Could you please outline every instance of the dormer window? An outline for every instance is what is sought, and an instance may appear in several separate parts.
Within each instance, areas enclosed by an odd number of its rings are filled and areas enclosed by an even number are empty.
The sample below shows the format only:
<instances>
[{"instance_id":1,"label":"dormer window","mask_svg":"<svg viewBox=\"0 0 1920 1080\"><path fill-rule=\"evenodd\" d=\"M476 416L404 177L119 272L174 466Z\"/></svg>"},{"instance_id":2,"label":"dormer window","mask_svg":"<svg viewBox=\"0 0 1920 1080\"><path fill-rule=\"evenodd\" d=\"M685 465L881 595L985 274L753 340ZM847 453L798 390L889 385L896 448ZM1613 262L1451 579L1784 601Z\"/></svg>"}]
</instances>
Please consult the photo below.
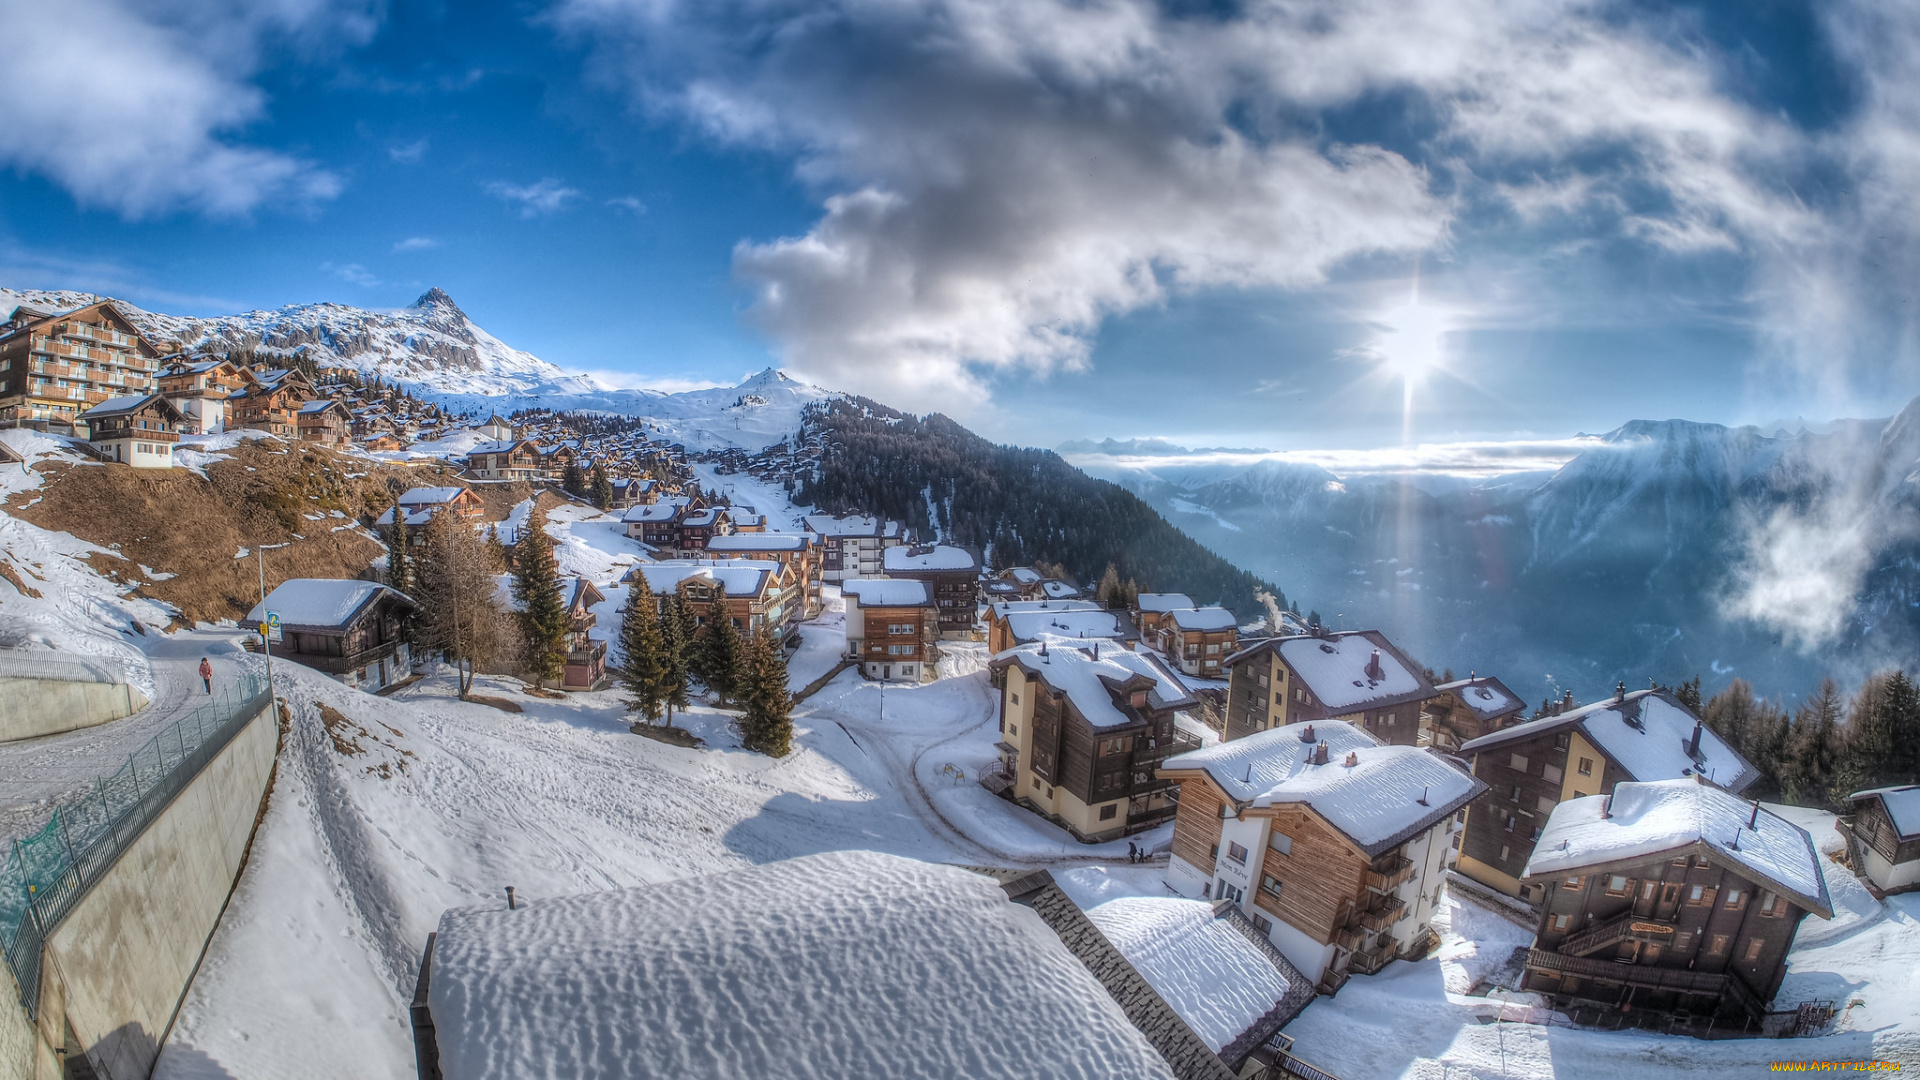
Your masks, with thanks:
<instances>
[{"instance_id":1,"label":"dormer window","mask_svg":"<svg viewBox=\"0 0 1920 1080\"><path fill-rule=\"evenodd\" d=\"M1136 689L1130 693L1130 702L1132 706L1137 709L1145 708L1147 704L1148 692L1144 689Z\"/></svg>"}]
</instances>

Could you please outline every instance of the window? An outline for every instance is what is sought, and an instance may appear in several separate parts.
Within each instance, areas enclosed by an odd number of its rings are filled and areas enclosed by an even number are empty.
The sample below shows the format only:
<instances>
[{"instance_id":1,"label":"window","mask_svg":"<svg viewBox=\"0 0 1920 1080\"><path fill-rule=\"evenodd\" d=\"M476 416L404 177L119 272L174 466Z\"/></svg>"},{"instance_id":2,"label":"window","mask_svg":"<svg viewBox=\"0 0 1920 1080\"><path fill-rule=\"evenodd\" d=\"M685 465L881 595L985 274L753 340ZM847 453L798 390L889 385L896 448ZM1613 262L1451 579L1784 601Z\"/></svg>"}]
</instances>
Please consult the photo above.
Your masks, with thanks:
<instances>
[{"instance_id":1,"label":"window","mask_svg":"<svg viewBox=\"0 0 1920 1080\"><path fill-rule=\"evenodd\" d=\"M1257 913L1253 917L1253 924L1264 934L1271 935L1273 928L1273 924L1271 920Z\"/></svg>"},{"instance_id":2,"label":"window","mask_svg":"<svg viewBox=\"0 0 1920 1080\"><path fill-rule=\"evenodd\" d=\"M1642 900L1649 900L1653 897L1656 887L1655 881L1648 881L1643 884L1641 895Z\"/></svg>"},{"instance_id":3,"label":"window","mask_svg":"<svg viewBox=\"0 0 1920 1080\"><path fill-rule=\"evenodd\" d=\"M1560 732L1555 737L1554 745L1556 749L1565 750L1569 748L1570 744L1570 735L1566 732Z\"/></svg>"},{"instance_id":4,"label":"window","mask_svg":"<svg viewBox=\"0 0 1920 1080\"><path fill-rule=\"evenodd\" d=\"M1609 896L1623 896L1627 894L1629 887L1629 881L1624 875L1614 875L1607 878L1606 890Z\"/></svg>"},{"instance_id":5,"label":"window","mask_svg":"<svg viewBox=\"0 0 1920 1080\"><path fill-rule=\"evenodd\" d=\"M1511 815L1505 816L1504 831L1511 833L1515 830L1517 819Z\"/></svg>"},{"instance_id":6,"label":"window","mask_svg":"<svg viewBox=\"0 0 1920 1080\"><path fill-rule=\"evenodd\" d=\"M1580 891L1584 885L1581 877L1576 874L1565 879L1562 885L1563 889L1569 891Z\"/></svg>"},{"instance_id":7,"label":"window","mask_svg":"<svg viewBox=\"0 0 1920 1080\"><path fill-rule=\"evenodd\" d=\"M1109 804L1101 808L1099 815L1100 820L1111 820L1115 818L1117 813L1118 804Z\"/></svg>"},{"instance_id":8,"label":"window","mask_svg":"<svg viewBox=\"0 0 1920 1080\"><path fill-rule=\"evenodd\" d=\"M1284 696L1280 691L1276 690L1274 694L1274 704L1277 706L1284 704Z\"/></svg>"},{"instance_id":9,"label":"window","mask_svg":"<svg viewBox=\"0 0 1920 1080\"><path fill-rule=\"evenodd\" d=\"M1532 833L1531 840L1536 843L1540 840L1544 829L1539 825L1535 825L1532 829Z\"/></svg>"},{"instance_id":10,"label":"window","mask_svg":"<svg viewBox=\"0 0 1920 1080\"><path fill-rule=\"evenodd\" d=\"M1550 814L1553 810L1556 804L1556 800L1549 796L1542 795L1538 797L1536 801L1536 807L1542 813Z\"/></svg>"},{"instance_id":11,"label":"window","mask_svg":"<svg viewBox=\"0 0 1920 1080\"><path fill-rule=\"evenodd\" d=\"M1784 898L1770 892L1763 894L1760 907L1762 915L1766 917L1781 917L1786 913L1787 905Z\"/></svg>"},{"instance_id":12,"label":"window","mask_svg":"<svg viewBox=\"0 0 1920 1080\"><path fill-rule=\"evenodd\" d=\"M1590 758L1583 757L1578 760L1578 774L1584 776L1592 776L1593 760Z\"/></svg>"},{"instance_id":13,"label":"window","mask_svg":"<svg viewBox=\"0 0 1920 1080\"><path fill-rule=\"evenodd\" d=\"M1571 920L1571 916L1566 914L1555 915L1552 921L1552 928L1557 931L1564 931L1568 929Z\"/></svg>"},{"instance_id":14,"label":"window","mask_svg":"<svg viewBox=\"0 0 1920 1080\"><path fill-rule=\"evenodd\" d=\"M1691 932L1681 932L1675 935L1674 947L1678 952L1683 953L1687 952L1691 944L1692 936Z\"/></svg>"},{"instance_id":15,"label":"window","mask_svg":"<svg viewBox=\"0 0 1920 1080\"><path fill-rule=\"evenodd\" d=\"M1384 724L1387 726L1392 726L1396 724L1396 714L1389 713L1384 716Z\"/></svg>"},{"instance_id":16,"label":"window","mask_svg":"<svg viewBox=\"0 0 1920 1080\"><path fill-rule=\"evenodd\" d=\"M1699 885L1693 885L1690 890L1688 902L1691 905L1700 905L1707 902L1705 886Z\"/></svg>"},{"instance_id":17,"label":"window","mask_svg":"<svg viewBox=\"0 0 1920 1080\"><path fill-rule=\"evenodd\" d=\"M1526 771L1528 766L1528 762L1527 758L1519 754L1512 754L1510 757L1510 767L1516 771Z\"/></svg>"},{"instance_id":18,"label":"window","mask_svg":"<svg viewBox=\"0 0 1920 1080\"><path fill-rule=\"evenodd\" d=\"M890 635L909 635L914 633L917 628L915 624L911 623L904 624L889 624L888 631Z\"/></svg>"},{"instance_id":19,"label":"window","mask_svg":"<svg viewBox=\"0 0 1920 1080\"><path fill-rule=\"evenodd\" d=\"M888 655L912 655L915 650L915 646L908 644L892 644L887 647Z\"/></svg>"},{"instance_id":20,"label":"window","mask_svg":"<svg viewBox=\"0 0 1920 1080\"><path fill-rule=\"evenodd\" d=\"M1510 856L1510 846L1506 845L1502 845L1499 851L1498 861L1504 863L1508 861Z\"/></svg>"},{"instance_id":21,"label":"window","mask_svg":"<svg viewBox=\"0 0 1920 1080\"><path fill-rule=\"evenodd\" d=\"M1742 889L1736 887L1728 889L1725 906L1731 910L1737 910L1744 906L1745 895Z\"/></svg>"},{"instance_id":22,"label":"window","mask_svg":"<svg viewBox=\"0 0 1920 1080\"><path fill-rule=\"evenodd\" d=\"M1275 898L1279 897L1282 893L1283 883L1272 875L1262 875L1261 886L1262 891Z\"/></svg>"},{"instance_id":23,"label":"window","mask_svg":"<svg viewBox=\"0 0 1920 1080\"><path fill-rule=\"evenodd\" d=\"M1729 936L1724 934L1717 934L1712 937L1711 945L1707 952L1713 955L1721 955L1725 953L1729 942Z\"/></svg>"},{"instance_id":24,"label":"window","mask_svg":"<svg viewBox=\"0 0 1920 1080\"><path fill-rule=\"evenodd\" d=\"M1228 858L1237 863L1244 864L1247 857L1247 849L1243 846L1237 843L1229 842L1228 847Z\"/></svg>"},{"instance_id":25,"label":"window","mask_svg":"<svg viewBox=\"0 0 1920 1080\"><path fill-rule=\"evenodd\" d=\"M1017 725L1009 724L1007 729L1009 736L1018 736L1018 729Z\"/></svg>"},{"instance_id":26,"label":"window","mask_svg":"<svg viewBox=\"0 0 1920 1080\"><path fill-rule=\"evenodd\" d=\"M1292 838L1286 834L1277 832L1270 835L1269 844L1270 849L1277 851L1282 854L1290 857L1292 845Z\"/></svg>"},{"instance_id":27,"label":"window","mask_svg":"<svg viewBox=\"0 0 1920 1080\"><path fill-rule=\"evenodd\" d=\"M1750 938L1742 958L1747 962L1757 961L1763 946L1763 939L1758 937Z\"/></svg>"},{"instance_id":28,"label":"window","mask_svg":"<svg viewBox=\"0 0 1920 1080\"><path fill-rule=\"evenodd\" d=\"M1563 776L1563 770L1558 766L1548 764L1543 766L1543 777L1549 781L1557 783L1561 781Z\"/></svg>"},{"instance_id":29,"label":"window","mask_svg":"<svg viewBox=\"0 0 1920 1080\"><path fill-rule=\"evenodd\" d=\"M1016 705L1020 704L1020 695L1016 692L1010 695L1012 704Z\"/></svg>"},{"instance_id":30,"label":"window","mask_svg":"<svg viewBox=\"0 0 1920 1080\"><path fill-rule=\"evenodd\" d=\"M1510 801L1517 803L1521 802L1522 792L1521 786L1513 785L1510 791Z\"/></svg>"}]
</instances>

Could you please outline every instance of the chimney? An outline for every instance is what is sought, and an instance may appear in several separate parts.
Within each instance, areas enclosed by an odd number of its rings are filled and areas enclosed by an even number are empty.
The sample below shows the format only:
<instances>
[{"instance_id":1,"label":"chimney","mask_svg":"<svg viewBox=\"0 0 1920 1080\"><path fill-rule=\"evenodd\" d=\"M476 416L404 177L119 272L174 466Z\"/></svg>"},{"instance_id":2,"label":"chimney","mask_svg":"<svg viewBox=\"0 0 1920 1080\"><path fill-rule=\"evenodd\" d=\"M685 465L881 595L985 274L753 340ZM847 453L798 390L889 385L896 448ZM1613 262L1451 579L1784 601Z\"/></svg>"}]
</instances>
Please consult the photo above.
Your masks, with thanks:
<instances>
[{"instance_id":1,"label":"chimney","mask_svg":"<svg viewBox=\"0 0 1920 1080\"><path fill-rule=\"evenodd\" d=\"M1700 759L1700 746L1703 724L1697 719L1687 746L1687 752L1690 758Z\"/></svg>"},{"instance_id":2,"label":"chimney","mask_svg":"<svg viewBox=\"0 0 1920 1080\"><path fill-rule=\"evenodd\" d=\"M1623 680L1618 683L1616 687L1614 701L1623 703L1626 695L1626 686Z\"/></svg>"},{"instance_id":3,"label":"chimney","mask_svg":"<svg viewBox=\"0 0 1920 1080\"><path fill-rule=\"evenodd\" d=\"M1756 799L1752 806L1748 828L1757 831L1757 819L1760 808L1760 803Z\"/></svg>"},{"instance_id":4,"label":"chimney","mask_svg":"<svg viewBox=\"0 0 1920 1080\"><path fill-rule=\"evenodd\" d=\"M1600 816L1603 820L1611 818L1611 806L1612 794L1603 795L1603 801Z\"/></svg>"},{"instance_id":5,"label":"chimney","mask_svg":"<svg viewBox=\"0 0 1920 1080\"><path fill-rule=\"evenodd\" d=\"M1344 767L1351 768L1358 765L1357 751L1350 751L1343 763Z\"/></svg>"},{"instance_id":6,"label":"chimney","mask_svg":"<svg viewBox=\"0 0 1920 1080\"><path fill-rule=\"evenodd\" d=\"M1423 806L1430 806L1428 797L1430 788L1423 786L1423 792L1421 797L1415 801L1420 805Z\"/></svg>"},{"instance_id":7,"label":"chimney","mask_svg":"<svg viewBox=\"0 0 1920 1080\"><path fill-rule=\"evenodd\" d=\"M516 910L515 886L506 886L505 889L510 910Z\"/></svg>"},{"instance_id":8,"label":"chimney","mask_svg":"<svg viewBox=\"0 0 1920 1080\"><path fill-rule=\"evenodd\" d=\"M1563 696L1561 710L1564 711L1572 708L1574 704L1573 692L1569 689L1565 691Z\"/></svg>"},{"instance_id":9,"label":"chimney","mask_svg":"<svg viewBox=\"0 0 1920 1080\"><path fill-rule=\"evenodd\" d=\"M1379 681L1383 676L1383 671L1380 661L1380 652L1376 647L1372 652L1366 668L1366 676L1373 681Z\"/></svg>"},{"instance_id":10,"label":"chimney","mask_svg":"<svg viewBox=\"0 0 1920 1080\"><path fill-rule=\"evenodd\" d=\"M1317 743L1310 759L1310 763L1316 765L1324 765L1328 763L1329 757L1327 744L1323 743Z\"/></svg>"},{"instance_id":11,"label":"chimney","mask_svg":"<svg viewBox=\"0 0 1920 1080\"><path fill-rule=\"evenodd\" d=\"M1304 743L1313 743L1315 740L1315 732L1314 725L1309 722L1299 737Z\"/></svg>"},{"instance_id":12,"label":"chimney","mask_svg":"<svg viewBox=\"0 0 1920 1080\"><path fill-rule=\"evenodd\" d=\"M1095 661L1099 661L1100 645L1101 644L1096 640L1093 646L1092 657Z\"/></svg>"}]
</instances>

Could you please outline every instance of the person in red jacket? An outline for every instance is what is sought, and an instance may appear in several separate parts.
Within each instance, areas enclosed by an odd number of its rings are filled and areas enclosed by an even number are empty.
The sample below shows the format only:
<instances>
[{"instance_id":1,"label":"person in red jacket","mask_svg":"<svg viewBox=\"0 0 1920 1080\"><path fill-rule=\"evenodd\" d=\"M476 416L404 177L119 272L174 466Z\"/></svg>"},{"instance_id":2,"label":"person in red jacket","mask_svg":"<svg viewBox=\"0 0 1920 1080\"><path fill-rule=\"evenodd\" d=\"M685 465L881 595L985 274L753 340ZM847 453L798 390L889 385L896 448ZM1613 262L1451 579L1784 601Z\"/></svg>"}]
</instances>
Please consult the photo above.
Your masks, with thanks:
<instances>
[{"instance_id":1,"label":"person in red jacket","mask_svg":"<svg viewBox=\"0 0 1920 1080\"><path fill-rule=\"evenodd\" d=\"M211 679L213 671L209 658L203 657L199 665L198 671L205 685L207 694L211 695Z\"/></svg>"}]
</instances>

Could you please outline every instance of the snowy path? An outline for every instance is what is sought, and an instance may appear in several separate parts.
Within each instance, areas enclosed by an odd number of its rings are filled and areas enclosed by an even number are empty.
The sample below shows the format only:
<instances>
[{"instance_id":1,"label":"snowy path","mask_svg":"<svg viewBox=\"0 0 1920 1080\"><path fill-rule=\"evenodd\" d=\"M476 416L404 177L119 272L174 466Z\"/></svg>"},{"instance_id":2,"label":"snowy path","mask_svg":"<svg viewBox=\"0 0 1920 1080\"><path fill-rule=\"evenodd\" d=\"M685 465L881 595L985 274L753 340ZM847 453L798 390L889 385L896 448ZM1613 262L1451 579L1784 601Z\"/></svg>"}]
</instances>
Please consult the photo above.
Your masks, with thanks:
<instances>
[{"instance_id":1,"label":"snowy path","mask_svg":"<svg viewBox=\"0 0 1920 1080\"><path fill-rule=\"evenodd\" d=\"M260 660L241 649L236 632L194 632L152 639L148 654L155 686L155 698L146 709L122 720L40 738L0 744L0 839L22 834L44 824L49 802L115 772L133 752L170 724L210 700L197 674L199 658L208 655L216 666L215 694L238 683L244 670L259 670Z\"/></svg>"}]
</instances>

